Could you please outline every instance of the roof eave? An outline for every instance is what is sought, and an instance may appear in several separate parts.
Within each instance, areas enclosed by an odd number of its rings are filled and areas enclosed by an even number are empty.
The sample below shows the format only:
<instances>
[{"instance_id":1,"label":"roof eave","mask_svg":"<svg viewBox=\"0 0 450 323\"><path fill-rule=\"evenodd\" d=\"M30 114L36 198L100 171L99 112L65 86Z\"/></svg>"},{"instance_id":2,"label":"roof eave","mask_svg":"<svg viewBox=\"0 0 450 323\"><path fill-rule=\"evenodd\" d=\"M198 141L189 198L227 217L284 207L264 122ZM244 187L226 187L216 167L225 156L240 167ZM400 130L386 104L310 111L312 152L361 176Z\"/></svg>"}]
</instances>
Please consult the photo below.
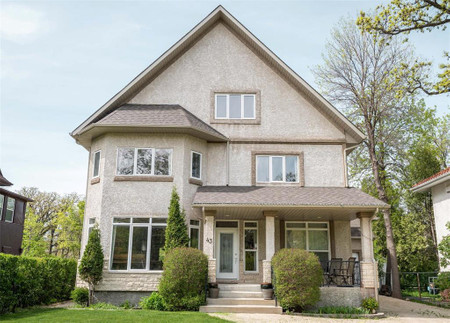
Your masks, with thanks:
<instances>
[{"instance_id":1,"label":"roof eave","mask_svg":"<svg viewBox=\"0 0 450 323\"><path fill-rule=\"evenodd\" d=\"M288 208L311 209L318 209L335 208L344 209L362 209L366 210L368 209L372 210L381 209L390 209L390 205L296 205L262 204L237 204L227 203L223 204L217 203L193 203L191 207L236 207L259 208L263 207L282 208Z\"/></svg>"},{"instance_id":2,"label":"roof eave","mask_svg":"<svg viewBox=\"0 0 450 323\"><path fill-rule=\"evenodd\" d=\"M448 180L450 180L450 173L447 173L443 175L421 184L413 187L410 190L413 192L423 192L428 190L432 188L433 186L438 185L447 181Z\"/></svg>"}]
</instances>

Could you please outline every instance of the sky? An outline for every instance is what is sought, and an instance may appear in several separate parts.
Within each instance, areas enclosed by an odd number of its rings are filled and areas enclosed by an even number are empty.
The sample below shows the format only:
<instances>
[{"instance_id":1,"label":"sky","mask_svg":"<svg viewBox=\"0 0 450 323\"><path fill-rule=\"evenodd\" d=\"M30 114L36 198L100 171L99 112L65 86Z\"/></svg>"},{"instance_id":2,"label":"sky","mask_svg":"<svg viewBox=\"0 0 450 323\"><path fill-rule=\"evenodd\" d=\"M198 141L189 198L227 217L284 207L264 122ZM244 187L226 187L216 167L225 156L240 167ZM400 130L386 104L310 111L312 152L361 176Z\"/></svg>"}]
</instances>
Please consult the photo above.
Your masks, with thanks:
<instances>
[{"instance_id":1,"label":"sky","mask_svg":"<svg viewBox=\"0 0 450 323\"><path fill-rule=\"evenodd\" d=\"M362 10L371 10L382 1L191 1L176 2L168 1L0 1L0 168L7 179L14 183L13 191L25 186L63 194L74 192L85 195L87 178L88 152L68 135L73 130L212 11L217 5L221 4L305 80L317 89L311 69L322 62L321 57L333 26L343 17L355 17ZM450 32L436 32L410 35L410 41L415 47L418 55L434 62L434 66L439 65L444 50L450 51ZM436 106L439 116L449 112L449 96L442 95L425 98L428 106Z\"/></svg>"}]
</instances>

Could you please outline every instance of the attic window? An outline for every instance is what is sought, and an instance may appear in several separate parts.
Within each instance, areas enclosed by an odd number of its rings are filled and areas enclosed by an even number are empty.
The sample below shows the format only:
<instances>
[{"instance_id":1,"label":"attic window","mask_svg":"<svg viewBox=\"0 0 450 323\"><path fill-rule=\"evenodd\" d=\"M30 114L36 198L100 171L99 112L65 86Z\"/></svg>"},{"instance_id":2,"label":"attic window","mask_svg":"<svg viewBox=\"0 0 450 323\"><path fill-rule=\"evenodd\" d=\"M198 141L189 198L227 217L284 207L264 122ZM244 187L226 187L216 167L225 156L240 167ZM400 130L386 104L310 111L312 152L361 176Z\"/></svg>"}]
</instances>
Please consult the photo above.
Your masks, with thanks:
<instances>
[{"instance_id":1,"label":"attic window","mask_svg":"<svg viewBox=\"0 0 450 323\"><path fill-rule=\"evenodd\" d=\"M255 94L228 94L222 93L224 94L215 94L215 119L255 119Z\"/></svg>"}]
</instances>

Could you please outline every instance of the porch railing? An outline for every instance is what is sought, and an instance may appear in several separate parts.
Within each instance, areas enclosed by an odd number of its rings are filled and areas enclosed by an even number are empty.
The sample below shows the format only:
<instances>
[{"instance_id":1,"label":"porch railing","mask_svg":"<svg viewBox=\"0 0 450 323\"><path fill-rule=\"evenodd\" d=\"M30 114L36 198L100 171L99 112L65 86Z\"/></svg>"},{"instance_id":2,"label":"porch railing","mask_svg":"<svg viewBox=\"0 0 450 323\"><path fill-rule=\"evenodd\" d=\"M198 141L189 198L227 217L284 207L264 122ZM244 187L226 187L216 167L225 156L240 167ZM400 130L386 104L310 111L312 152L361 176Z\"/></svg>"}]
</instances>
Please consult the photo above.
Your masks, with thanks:
<instances>
[{"instance_id":1,"label":"porch railing","mask_svg":"<svg viewBox=\"0 0 450 323\"><path fill-rule=\"evenodd\" d=\"M328 286L347 287L360 286L361 281L360 270L360 265L358 261L345 261L338 259L333 259L329 261L321 261L321 265L323 270L323 277L322 286Z\"/></svg>"}]
</instances>

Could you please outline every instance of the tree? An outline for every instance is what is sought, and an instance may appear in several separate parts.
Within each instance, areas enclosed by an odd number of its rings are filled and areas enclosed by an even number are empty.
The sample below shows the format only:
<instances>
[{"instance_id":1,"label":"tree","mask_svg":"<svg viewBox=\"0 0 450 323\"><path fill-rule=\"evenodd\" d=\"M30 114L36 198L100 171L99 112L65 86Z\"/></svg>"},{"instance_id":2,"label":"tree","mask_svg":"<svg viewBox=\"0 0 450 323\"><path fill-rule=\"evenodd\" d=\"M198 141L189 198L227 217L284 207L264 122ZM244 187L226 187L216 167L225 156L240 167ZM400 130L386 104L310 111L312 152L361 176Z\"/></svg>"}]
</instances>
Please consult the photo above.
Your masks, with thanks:
<instances>
[{"instance_id":1,"label":"tree","mask_svg":"<svg viewBox=\"0 0 450 323\"><path fill-rule=\"evenodd\" d=\"M57 228L56 232L58 239L57 246L58 244L58 255L67 258L71 258L78 259L80 255L81 241L84 213L85 201L80 201L75 205L68 205L67 210L59 212L57 222Z\"/></svg>"},{"instance_id":2,"label":"tree","mask_svg":"<svg viewBox=\"0 0 450 323\"><path fill-rule=\"evenodd\" d=\"M104 256L100 240L101 242L100 232L97 225L95 226L90 233L89 238L78 269L81 279L88 283L89 287L89 301L88 306L93 300L93 292L95 287L102 279Z\"/></svg>"},{"instance_id":3,"label":"tree","mask_svg":"<svg viewBox=\"0 0 450 323\"><path fill-rule=\"evenodd\" d=\"M438 248L441 255L440 259L440 263L442 267L445 267L450 265L450 235L445 235L440 243ZM446 227L449 232L450 230L450 222L447 222Z\"/></svg>"},{"instance_id":4,"label":"tree","mask_svg":"<svg viewBox=\"0 0 450 323\"><path fill-rule=\"evenodd\" d=\"M170 204L166 230L165 233L165 240L164 253L166 253L172 249L179 247L188 247L189 239L186 222L184 209L181 212L180 208L179 197L175 187L173 187L172 194Z\"/></svg>"},{"instance_id":5,"label":"tree","mask_svg":"<svg viewBox=\"0 0 450 323\"><path fill-rule=\"evenodd\" d=\"M391 36L402 34L408 34L412 31L422 31L445 30L450 20L450 8L448 0L393 0L386 6L382 5L378 6L373 16L368 15L364 12L360 13L357 23L362 30L371 32L375 34L381 34ZM434 84L421 78L412 77L410 81L415 85L412 90L420 89L429 95L433 95L450 92L450 57L448 52L444 52L444 57L447 62L439 65L443 72L438 74L438 80ZM428 62L421 62L417 60L411 65L405 65L399 70L404 71L408 69L415 71L414 73L432 64Z\"/></svg>"}]
</instances>

